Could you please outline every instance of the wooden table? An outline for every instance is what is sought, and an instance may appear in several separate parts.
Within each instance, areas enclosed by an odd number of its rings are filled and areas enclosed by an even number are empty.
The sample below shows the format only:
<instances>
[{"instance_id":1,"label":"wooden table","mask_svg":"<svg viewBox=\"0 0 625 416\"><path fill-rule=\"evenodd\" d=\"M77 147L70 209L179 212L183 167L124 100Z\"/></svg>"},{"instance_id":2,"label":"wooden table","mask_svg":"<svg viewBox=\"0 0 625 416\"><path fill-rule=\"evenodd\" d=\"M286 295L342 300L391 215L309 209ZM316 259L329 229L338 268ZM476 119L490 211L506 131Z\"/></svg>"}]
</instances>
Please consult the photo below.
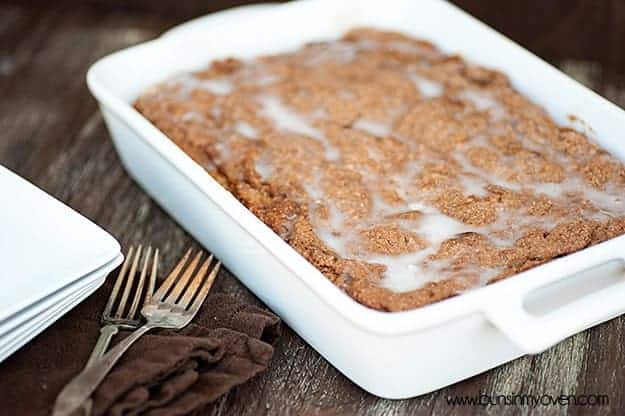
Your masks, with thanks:
<instances>
[{"instance_id":1,"label":"wooden table","mask_svg":"<svg viewBox=\"0 0 625 416\"><path fill-rule=\"evenodd\" d=\"M163 267L167 269L186 247L196 243L135 184L122 168L96 106L85 85L85 71L96 59L115 50L153 38L166 29L190 17L235 2L199 0L154 2L145 0L91 0L87 1L28 2L0 2L0 163L15 171L109 230L125 246L138 241L159 245L166 254ZM543 354L523 358L445 389L412 400L390 401L372 396L354 385L288 328L278 344L272 366L265 373L221 398L218 413L239 415L274 414L423 414L446 415L482 414L486 409L491 414L619 414L625 407L625 318L618 318L566 340ZM605 0L502 2L477 0L456 1L619 105L625 106L625 1ZM444 400L448 396L481 393L489 394L608 394L610 407L539 407L535 409L512 407L452 407ZM225 269L219 276L215 290L228 293L252 303L261 303ZM54 325L63 325L64 320L86 313L88 301ZM49 329L33 342L45 342ZM15 355L28 354L30 344Z\"/></svg>"}]
</instances>

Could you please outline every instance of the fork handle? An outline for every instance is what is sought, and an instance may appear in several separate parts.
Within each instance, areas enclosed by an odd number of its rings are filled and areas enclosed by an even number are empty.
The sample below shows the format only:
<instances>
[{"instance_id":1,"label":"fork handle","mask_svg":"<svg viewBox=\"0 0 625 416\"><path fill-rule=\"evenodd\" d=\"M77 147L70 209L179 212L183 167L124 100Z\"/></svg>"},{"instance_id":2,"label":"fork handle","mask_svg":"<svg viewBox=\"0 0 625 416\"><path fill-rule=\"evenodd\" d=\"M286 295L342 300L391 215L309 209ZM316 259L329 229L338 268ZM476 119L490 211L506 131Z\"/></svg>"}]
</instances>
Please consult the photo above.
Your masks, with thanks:
<instances>
[{"instance_id":1,"label":"fork handle","mask_svg":"<svg viewBox=\"0 0 625 416\"><path fill-rule=\"evenodd\" d=\"M85 402L96 389L120 358L130 347L135 342L144 334L155 327L154 325L146 324L133 332L104 355L89 368L86 368L79 374L68 384L66 385L57 398L53 412L53 416L69 416Z\"/></svg>"},{"instance_id":2,"label":"fork handle","mask_svg":"<svg viewBox=\"0 0 625 416\"><path fill-rule=\"evenodd\" d=\"M85 368L89 368L98 360L103 356L107 349L113 336L119 332L119 327L114 324L108 324L100 328L100 334L97 341L85 366ZM93 400L89 399L82 404L83 416L90 416L92 412Z\"/></svg>"},{"instance_id":3,"label":"fork handle","mask_svg":"<svg viewBox=\"0 0 625 416\"><path fill-rule=\"evenodd\" d=\"M103 356L107 349L113 336L119 332L119 327L114 324L109 324L104 326L100 329L100 333L99 337L84 368L89 368L98 360Z\"/></svg>"}]
</instances>

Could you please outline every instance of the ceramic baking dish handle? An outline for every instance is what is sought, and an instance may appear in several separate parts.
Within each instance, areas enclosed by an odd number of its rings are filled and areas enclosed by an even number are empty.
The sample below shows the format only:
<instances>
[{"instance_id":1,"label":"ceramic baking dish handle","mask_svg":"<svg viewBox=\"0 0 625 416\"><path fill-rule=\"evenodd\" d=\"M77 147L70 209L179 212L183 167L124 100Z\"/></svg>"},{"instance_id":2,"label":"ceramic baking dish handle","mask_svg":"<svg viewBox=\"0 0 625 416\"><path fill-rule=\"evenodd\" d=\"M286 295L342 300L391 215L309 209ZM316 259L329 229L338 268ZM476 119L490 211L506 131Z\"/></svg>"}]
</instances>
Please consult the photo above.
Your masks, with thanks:
<instances>
[{"instance_id":1,"label":"ceramic baking dish handle","mask_svg":"<svg viewBox=\"0 0 625 416\"><path fill-rule=\"evenodd\" d=\"M623 253L617 253L597 246L586 250L595 251L592 263L581 265L575 260L566 258L544 265L543 273L534 275L526 280L521 276L503 291L495 303L488 306L485 311L487 318L525 353L532 354L541 352L576 333L617 316L625 312L625 267L623 267ZM580 272L589 270L608 263L612 261L619 261L618 277L608 286L583 296L544 314L529 313L525 303L530 293L553 284L567 284L567 279Z\"/></svg>"}]
</instances>

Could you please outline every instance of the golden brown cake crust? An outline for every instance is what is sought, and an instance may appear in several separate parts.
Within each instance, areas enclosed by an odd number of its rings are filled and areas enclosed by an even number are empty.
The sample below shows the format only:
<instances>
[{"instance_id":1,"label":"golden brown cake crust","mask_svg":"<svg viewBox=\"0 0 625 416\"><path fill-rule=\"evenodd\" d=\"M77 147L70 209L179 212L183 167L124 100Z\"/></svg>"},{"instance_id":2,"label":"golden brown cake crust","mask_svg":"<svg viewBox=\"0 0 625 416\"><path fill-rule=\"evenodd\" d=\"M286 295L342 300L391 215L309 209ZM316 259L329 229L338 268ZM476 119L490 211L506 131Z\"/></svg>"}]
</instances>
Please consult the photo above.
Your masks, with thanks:
<instances>
[{"instance_id":1,"label":"golden brown cake crust","mask_svg":"<svg viewBox=\"0 0 625 416\"><path fill-rule=\"evenodd\" d=\"M625 233L625 167L578 131L558 126L545 111L515 91L504 74L468 63L460 57L442 54L434 45L399 34L365 29L355 29L338 41L306 45L297 51L245 61L230 59L213 62L207 69L175 78L146 91L135 103L136 108L203 167L284 240L357 301L374 309L397 311L419 307L504 278L556 258Z\"/></svg>"}]
</instances>

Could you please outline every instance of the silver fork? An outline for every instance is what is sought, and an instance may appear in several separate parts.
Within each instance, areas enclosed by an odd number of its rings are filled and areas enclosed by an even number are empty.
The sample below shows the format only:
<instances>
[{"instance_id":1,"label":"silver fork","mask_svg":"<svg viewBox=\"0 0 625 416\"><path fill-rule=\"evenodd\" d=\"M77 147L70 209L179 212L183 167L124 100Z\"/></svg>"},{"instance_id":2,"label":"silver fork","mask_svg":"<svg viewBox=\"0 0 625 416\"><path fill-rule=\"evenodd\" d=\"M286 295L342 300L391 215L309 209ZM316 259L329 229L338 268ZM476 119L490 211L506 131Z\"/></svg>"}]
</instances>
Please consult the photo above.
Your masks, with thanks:
<instances>
[{"instance_id":1,"label":"silver fork","mask_svg":"<svg viewBox=\"0 0 625 416\"><path fill-rule=\"evenodd\" d=\"M100 334L87 362L84 368L89 368L99 359L103 356L107 349L113 336L117 334L120 329L137 329L141 324L141 317L135 317L141 298L146 302L153 292L157 273L159 249L155 249L152 267L145 295L142 294L152 251L151 245L147 248L137 284L135 285L137 270L141 257L143 246L139 245L137 249L131 246L128 251L127 255L118 275L102 315L102 326L100 330ZM92 400L88 399L82 405L83 415L88 416L92 414ZM133 286L135 291L130 308L126 312L126 305ZM112 310L124 281L123 293L115 311Z\"/></svg>"},{"instance_id":2,"label":"silver fork","mask_svg":"<svg viewBox=\"0 0 625 416\"><path fill-rule=\"evenodd\" d=\"M152 247L148 247L145 253L138 281L135 286L137 271L143 248L140 244L136 249L131 246L115 282L102 316L103 325L100 330L100 335L94 347L85 367L88 368L104 354L108 347L113 336L118 333L120 329L137 329L141 324L141 318L135 316L142 297L145 303L153 292L157 273L159 250L154 251L151 270L145 295L142 294L152 252ZM126 311L126 306L133 285L135 287L135 291L130 308ZM124 282L125 282L122 294L116 309L112 311Z\"/></svg>"},{"instance_id":3,"label":"silver fork","mask_svg":"<svg viewBox=\"0 0 625 416\"><path fill-rule=\"evenodd\" d=\"M146 323L123 340L97 361L93 363L92 367L84 370L71 381L61 392L57 398L53 412L54 416L66 416L71 414L83 404L95 390L115 364L134 342L147 332L156 328L180 329L189 324L206 298L220 267L219 261L208 274L213 255L209 256L194 274L203 254L200 250L178 280L178 276L185 266L191 254L190 249L171 272L156 292L143 306L141 313L146 318Z\"/></svg>"}]
</instances>

